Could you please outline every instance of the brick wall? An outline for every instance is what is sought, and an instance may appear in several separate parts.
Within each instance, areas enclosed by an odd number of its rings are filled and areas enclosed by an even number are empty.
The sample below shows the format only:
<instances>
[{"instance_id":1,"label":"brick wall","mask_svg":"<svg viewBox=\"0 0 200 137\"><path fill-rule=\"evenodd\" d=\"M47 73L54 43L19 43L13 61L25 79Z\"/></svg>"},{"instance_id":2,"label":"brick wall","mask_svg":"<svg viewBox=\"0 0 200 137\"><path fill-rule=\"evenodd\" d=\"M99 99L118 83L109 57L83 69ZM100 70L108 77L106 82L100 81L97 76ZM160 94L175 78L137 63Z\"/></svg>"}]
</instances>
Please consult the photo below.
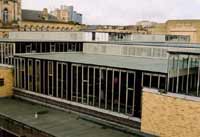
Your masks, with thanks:
<instances>
[{"instance_id":1,"label":"brick wall","mask_svg":"<svg viewBox=\"0 0 200 137\"><path fill-rule=\"evenodd\" d=\"M13 95L12 86L13 88L13 69L9 67L4 67L0 66L0 78L3 78L4 80L4 86L0 86L0 97L5 97Z\"/></svg>"},{"instance_id":2,"label":"brick wall","mask_svg":"<svg viewBox=\"0 0 200 137\"><path fill-rule=\"evenodd\" d=\"M171 94L162 95L155 91L147 91L152 89L145 89L143 93L142 108L142 121L141 130L145 132L149 133L163 137L199 137L200 135L200 98L191 97L179 95Z\"/></svg>"}]
</instances>

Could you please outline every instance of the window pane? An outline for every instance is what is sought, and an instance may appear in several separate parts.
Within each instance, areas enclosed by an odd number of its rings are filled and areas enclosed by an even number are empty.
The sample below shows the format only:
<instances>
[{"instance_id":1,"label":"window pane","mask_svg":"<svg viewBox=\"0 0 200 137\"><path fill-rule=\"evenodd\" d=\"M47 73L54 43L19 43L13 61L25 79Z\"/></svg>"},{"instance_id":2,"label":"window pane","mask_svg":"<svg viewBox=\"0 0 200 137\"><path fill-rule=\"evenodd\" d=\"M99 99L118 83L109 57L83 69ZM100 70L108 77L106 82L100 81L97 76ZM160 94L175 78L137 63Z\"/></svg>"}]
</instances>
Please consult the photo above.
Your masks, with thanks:
<instances>
[{"instance_id":1,"label":"window pane","mask_svg":"<svg viewBox=\"0 0 200 137\"><path fill-rule=\"evenodd\" d=\"M143 82L143 86L146 87L150 87L150 76L148 75L144 75Z\"/></svg>"},{"instance_id":2,"label":"window pane","mask_svg":"<svg viewBox=\"0 0 200 137\"><path fill-rule=\"evenodd\" d=\"M158 88L158 76L152 76L152 81L150 82L152 82L151 86L153 87L151 88Z\"/></svg>"},{"instance_id":3,"label":"window pane","mask_svg":"<svg viewBox=\"0 0 200 137\"><path fill-rule=\"evenodd\" d=\"M113 99L114 103L113 101L114 107L113 105L114 109L113 110L117 112L118 111L118 107L119 95L119 72L115 71L114 74L114 101Z\"/></svg>"},{"instance_id":4,"label":"window pane","mask_svg":"<svg viewBox=\"0 0 200 137\"><path fill-rule=\"evenodd\" d=\"M108 70L108 76L107 89L107 109L111 110L112 102L112 71L110 70Z\"/></svg>"},{"instance_id":5,"label":"window pane","mask_svg":"<svg viewBox=\"0 0 200 137\"><path fill-rule=\"evenodd\" d=\"M99 79L100 75L99 73L99 69L95 69L95 106L98 107L99 107L99 81L100 83Z\"/></svg>"},{"instance_id":6,"label":"window pane","mask_svg":"<svg viewBox=\"0 0 200 137\"><path fill-rule=\"evenodd\" d=\"M126 72L122 72L121 75L121 89L120 104L120 111L121 113L125 113L126 98L126 94L127 86L126 88L127 83L126 78L127 80L127 74L126 76L127 73Z\"/></svg>"},{"instance_id":7,"label":"window pane","mask_svg":"<svg viewBox=\"0 0 200 137\"><path fill-rule=\"evenodd\" d=\"M135 76L134 78L134 73L129 73L128 76L128 88L133 88L134 90L134 80Z\"/></svg>"},{"instance_id":8,"label":"window pane","mask_svg":"<svg viewBox=\"0 0 200 137\"><path fill-rule=\"evenodd\" d=\"M101 70L101 108L105 108L105 104L106 94L106 81L107 83L106 78L106 70L104 69L105 70Z\"/></svg>"},{"instance_id":9,"label":"window pane","mask_svg":"<svg viewBox=\"0 0 200 137\"><path fill-rule=\"evenodd\" d=\"M89 68L89 105L93 105L93 103L94 95L93 97L94 90L93 90L95 85L93 84L94 78L94 68Z\"/></svg>"}]
</instances>

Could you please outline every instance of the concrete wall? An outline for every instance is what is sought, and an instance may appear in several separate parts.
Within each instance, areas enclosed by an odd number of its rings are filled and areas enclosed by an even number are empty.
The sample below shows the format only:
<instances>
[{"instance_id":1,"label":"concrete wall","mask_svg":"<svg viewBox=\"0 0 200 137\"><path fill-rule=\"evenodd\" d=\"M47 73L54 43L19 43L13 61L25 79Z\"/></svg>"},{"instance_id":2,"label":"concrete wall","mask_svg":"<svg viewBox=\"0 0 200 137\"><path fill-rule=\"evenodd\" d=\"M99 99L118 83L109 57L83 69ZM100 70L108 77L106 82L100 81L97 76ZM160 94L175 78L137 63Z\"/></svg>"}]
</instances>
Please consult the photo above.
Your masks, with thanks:
<instances>
[{"instance_id":1,"label":"concrete wall","mask_svg":"<svg viewBox=\"0 0 200 137\"><path fill-rule=\"evenodd\" d=\"M167 59L168 55L167 53L168 49L173 49L175 48L170 48L162 46L162 47L151 46L147 46L139 45L135 44L134 46L132 45L125 45L119 44L121 45L115 44L110 44L92 43L84 43L83 50L84 53L91 54L111 55L124 56L128 56L145 57L154 57L158 58L158 57L163 59Z\"/></svg>"},{"instance_id":2,"label":"concrete wall","mask_svg":"<svg viewBox=\"0 0 200 137\"><path fill-rule=\"evenodd\" d=\"M12 67L8 66L4 66L0 65L0 78L4 78L4 86L0 86L0 98L3 97L12 96L13 94L12 87L13 89L13 81L14 83L13 76L13 71Z\"/></svg>"},{"instance_id":3,"label":"concrete wall","mask_svg":"<svg viewBox=\"0 0 200 137\"><path fill-rule=\"evenodd\" d=\"M200 135L200 98L174 94L170 93L161 95L161 94L156 91L154 91L151 89L144 89L142 101L142 121L141 130L145 132L149 133L163 137L199 137Z\"/></svg>"},{"instance_id":4,"label":"concrete wall","mask_svg":"<svg viewBox=\"0 0 200 137\"><path fill-rule=\"evenodd\" d=\"M144 35L132 34L131 37L130 41L146 42L166 42L165 37L165 35Z\"/></svg>"},{"instance_id":5,"label":"concrete wall","mask_svg":"<svg viewBox=\"0 0 200 137\"><path fill-rule=\"evenodd\" d=\"M9 32L9 38L17 40L17 39L22 40L41 40L64 41L93 41L92 39L92 32ZM94 41L108 41L108 33L96 33L96 39Z\"/></svg>"}]
</instances>

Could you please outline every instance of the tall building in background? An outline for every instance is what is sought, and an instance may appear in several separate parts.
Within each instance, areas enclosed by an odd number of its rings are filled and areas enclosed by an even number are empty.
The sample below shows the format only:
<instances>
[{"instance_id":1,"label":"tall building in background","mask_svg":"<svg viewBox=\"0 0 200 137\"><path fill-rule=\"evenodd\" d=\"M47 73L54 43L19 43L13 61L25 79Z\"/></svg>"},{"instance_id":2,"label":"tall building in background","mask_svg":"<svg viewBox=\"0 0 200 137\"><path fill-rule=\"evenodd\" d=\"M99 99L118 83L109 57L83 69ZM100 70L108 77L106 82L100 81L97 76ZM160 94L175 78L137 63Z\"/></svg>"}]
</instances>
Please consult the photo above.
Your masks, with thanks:
<instances>
[{"instance_id":1,"label":"tall building in background","mask_svg":"<svg viewBox=\"0 0 200 137\"><path fill-rule=\"evenodd\" d=\"M164 23L158 23L155 25L151 27L147 28L149 34L161 34L178 35L189 35L192 43L200 43L200 20L190 19L186 19L188 20L169 20Z\"/></svg>"},{"instance_id":2,"label":"tall building in background","mask_svg":"<svg viewBox=\"0 0 200 137\"><path fill-rule=\"evenodd\" d=\"M62 9L56 9L54 13L56 15L53 15L49 13L47 8L45 8L41 11L38 10L24 9L21 8L21 0L0 0L0 13L1 11L0 18L0 37L8 37L8 32L13 31L64 31L78 31L82 29L83 25L78 25L82 23L82 18L80 19L74 15L73 15L73 6L64 6L60 8ZM72 20L73 16L77 19L79 24L74 24L67 22ZM74 21L77 22L76 20Z\"/></svg>"},{"instance_id":3,"label":"tall building in background","mask_svg":"<svg viewBox=\"0 0 200 137\"><path fill-rule=\"evenodd\" d=\"M76 11L74 11L74 7L72 6L61 5L61 7L59 8L54 9L56 10L51 11L51 14L57 17L59 20L69 22L71 21L77 23L82 24L82 14L81 14Z\"/></svg>"}]
</instances>

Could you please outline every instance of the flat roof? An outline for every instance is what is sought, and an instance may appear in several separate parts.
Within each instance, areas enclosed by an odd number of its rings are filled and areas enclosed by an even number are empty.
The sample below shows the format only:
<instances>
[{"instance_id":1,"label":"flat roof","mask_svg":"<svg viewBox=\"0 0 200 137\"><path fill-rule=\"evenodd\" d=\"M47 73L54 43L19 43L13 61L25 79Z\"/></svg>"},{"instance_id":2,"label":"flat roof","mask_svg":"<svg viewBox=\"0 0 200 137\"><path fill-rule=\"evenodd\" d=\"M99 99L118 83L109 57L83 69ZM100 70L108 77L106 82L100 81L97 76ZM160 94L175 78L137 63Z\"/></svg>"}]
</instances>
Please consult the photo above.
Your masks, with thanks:
<instances>
[{"instance_id":1,"label":"flat roof","mask_svg":"<svg viewBox=\"0 0 200 137\"><path fill-rule=\"evenodd\" d=\"M110 67L126 69L137 70L152 72L163 73L167 73L167 67L168 63L167 59L153 58L138 57L122 56L107 55L93 54L79 53L75 52L71 53L67 52L69 53L46 53L26 54L16 54L15 56L30 58L40 59L51 60L67 62L82 64L93 65Z\"/></svg>"},{"instance_id":2,"label":"flat roof","mask_svg":"<svg viewBox=\"0 0 200 137\"><path fill-rule=\"evenodd\" d=\"M61 111L43 106L37 104L24 101L16 99L11 99L7 98L3 99L4 98L0 99L0 115L2 115L17 121L25 124L34 128L57 137L67 137L65 136L74 137L89 137L87 136L96 137L131 137L129 136L135 137L133 136L138 137L138 135L131 134L119 131L119 130L114 129L86 120L79 115L73 113ZM44 111L48 113L40 114L39 114L37 120L35 117L35 113L37 112L41 112Z\"/></svg>"}]
</instances>

